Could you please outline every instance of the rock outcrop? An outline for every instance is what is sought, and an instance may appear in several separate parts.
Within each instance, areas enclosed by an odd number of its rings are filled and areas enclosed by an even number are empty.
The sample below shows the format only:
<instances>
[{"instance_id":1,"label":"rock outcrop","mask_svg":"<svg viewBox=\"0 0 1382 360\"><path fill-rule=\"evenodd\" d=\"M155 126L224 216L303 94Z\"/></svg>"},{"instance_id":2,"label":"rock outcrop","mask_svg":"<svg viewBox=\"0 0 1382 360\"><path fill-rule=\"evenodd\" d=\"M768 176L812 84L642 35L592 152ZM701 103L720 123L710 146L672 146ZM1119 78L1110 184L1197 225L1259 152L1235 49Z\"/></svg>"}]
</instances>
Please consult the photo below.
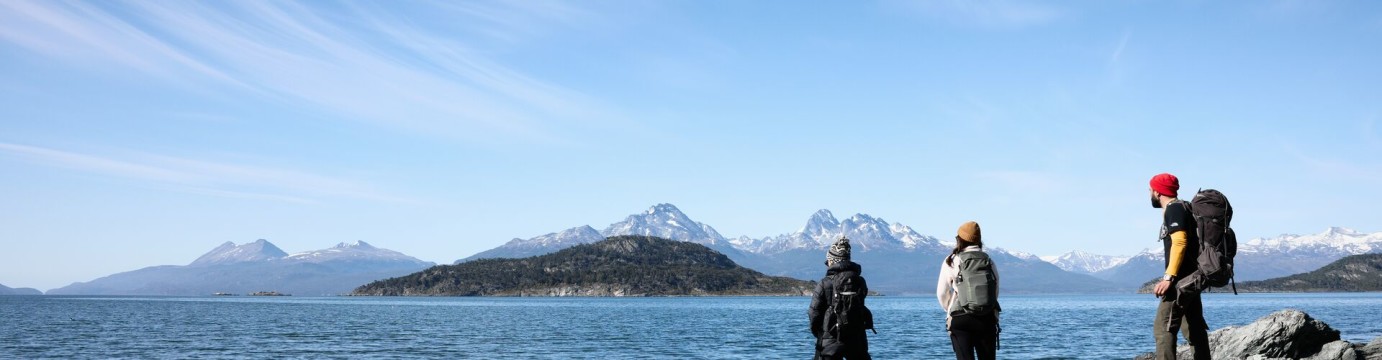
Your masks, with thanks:
<instances>
[{"instance_id":1,"label":"rock outcrop","mask_svg":"<svg viewBox=\"0 0 1382 360\"><path fill-rule=\"evenodd\" d=\"M1275 312L1244 326L1229 326L1209 333L1210 348L1214 359L1238 359L1261 360L1290 359L1330 360L1382 359L1382 336L1365 345L1356 345L1340 339L1339 331L1299 310L1289 309ZM1178 358L1192 358L1190 345L1182 345L1178 347ZM1152 359L1151 354L1143 354L1134 359Z\"/></svg>"},{"instance_id":2,"label":"rock outcrop","mask_svg":"<svg viewBox=\"0 0 1382 360\"><path fill-rule=\"evenodd\" d=\"M1363 345L1355 345L1355 349L1359 352L1358 357L1359 359L1368 360L1382 360L1382 336L1379 336L1367 344Z\"/></svg>"}]
</instances>

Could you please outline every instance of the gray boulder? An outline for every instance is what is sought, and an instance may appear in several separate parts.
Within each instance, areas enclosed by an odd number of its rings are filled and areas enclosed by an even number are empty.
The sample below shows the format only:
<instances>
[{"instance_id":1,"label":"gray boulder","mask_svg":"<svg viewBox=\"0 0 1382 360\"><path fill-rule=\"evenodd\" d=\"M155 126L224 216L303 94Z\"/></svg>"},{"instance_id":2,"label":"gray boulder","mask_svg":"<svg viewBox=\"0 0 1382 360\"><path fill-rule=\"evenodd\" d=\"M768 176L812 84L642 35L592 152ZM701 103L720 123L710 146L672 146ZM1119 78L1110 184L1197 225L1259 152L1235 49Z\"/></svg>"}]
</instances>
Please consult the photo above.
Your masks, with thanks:
<instances>
[{"instance_id":1,"label":"gray boulder","mask_svg":"<svg viewBox=\"0 0 1382 360\"><path fill-rule=\"evenodd\" d=\"M1289 309L1275 312L1244 326L1231 326L1216 330L1208 334L1212 358L1221 359L1276 360L1274 359L1353 360L1361 358L1359 353L1368 354L1365 349L1356 349L1354 345L1340 339L1339 331L1333 329L1323 322L1312 318L1300 310ZM1177 348L1178 358L1192 358L1190 345L1182 345ZM1144 354L1134 359L1151 359L1151 354ZM1377 345L1382 348L1382 342ZM1368 356L1382 356L1374 354Z\"/></svg>"},{"instance_id":2,"label":"gray boulder","mask_svg":"<svg viewBox=\"0 0 1382 360\"><path fill-rule=\"evenodd\" d=\"M1369 360L1382 360L1382 336L1379 336L1370 341L1368 344L1361 344L1355 345L1355 349L1359 352L1358 359Z\"/></svg>"}]
</instances>

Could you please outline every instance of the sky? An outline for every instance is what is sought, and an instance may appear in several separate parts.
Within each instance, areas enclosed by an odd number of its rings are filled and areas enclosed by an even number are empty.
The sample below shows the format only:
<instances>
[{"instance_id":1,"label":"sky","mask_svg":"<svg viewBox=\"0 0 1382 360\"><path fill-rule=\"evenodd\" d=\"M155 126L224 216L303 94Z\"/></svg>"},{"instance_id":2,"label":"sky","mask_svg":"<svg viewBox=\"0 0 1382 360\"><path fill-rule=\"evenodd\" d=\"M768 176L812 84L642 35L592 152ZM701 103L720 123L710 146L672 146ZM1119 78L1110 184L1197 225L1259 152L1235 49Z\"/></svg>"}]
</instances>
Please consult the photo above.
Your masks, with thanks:
<instances>
[{"instance_id":1,"label":"sky","mask_svg":"<svg viewBox=\"0 0 1382 360\"><path fill-rule=\"evenodd\" d=\"M1382 3L1366 1L1097 1L607 1L97 2L0 0L0 285L46 290L152 265L184 265L221 244L267 239L291 254L357 240L443 264L505 243L587 224L599 229L660 203L669 203L728 237L762 237L795 232L818 210L826 208L842 218L861 213L910 226L920 233L948 239L963 221L980 221L988 245L1048 256L1075 250L1122 256L1155 247L1160 214L1148 204L1148 179L1159 172L1179 175L1183 197L1199 188L1221 189L1235 206L1234 228L1243 238L1319 233L1332 226L1382 232L1382 90Z\"/></svg>"}]
</instances>

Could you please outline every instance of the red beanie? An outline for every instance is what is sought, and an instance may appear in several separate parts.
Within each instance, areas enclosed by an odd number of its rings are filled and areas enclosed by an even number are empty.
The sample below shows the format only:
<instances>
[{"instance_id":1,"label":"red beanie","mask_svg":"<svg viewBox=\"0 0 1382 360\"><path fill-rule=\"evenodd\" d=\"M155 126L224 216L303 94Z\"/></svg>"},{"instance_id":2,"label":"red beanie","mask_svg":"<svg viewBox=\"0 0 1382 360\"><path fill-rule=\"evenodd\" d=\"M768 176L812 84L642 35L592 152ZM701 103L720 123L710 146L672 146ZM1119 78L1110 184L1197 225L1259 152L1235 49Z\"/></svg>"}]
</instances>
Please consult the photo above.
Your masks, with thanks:
<instances>
[{"instance_id":1,"label":"red beanie","mask_svg":"<svg viewBox=\"0 0 1382 360\"><path fill-rule=\"evenodd\" d=\"M1177 197L1177 192L1180 186L1179 183L1178 178L1171 174L1167 173L1161 173L1151 178L1150 183L1150 188L1160 194L1166 196L1173 197Z\"/></svg>"}]
</instances>

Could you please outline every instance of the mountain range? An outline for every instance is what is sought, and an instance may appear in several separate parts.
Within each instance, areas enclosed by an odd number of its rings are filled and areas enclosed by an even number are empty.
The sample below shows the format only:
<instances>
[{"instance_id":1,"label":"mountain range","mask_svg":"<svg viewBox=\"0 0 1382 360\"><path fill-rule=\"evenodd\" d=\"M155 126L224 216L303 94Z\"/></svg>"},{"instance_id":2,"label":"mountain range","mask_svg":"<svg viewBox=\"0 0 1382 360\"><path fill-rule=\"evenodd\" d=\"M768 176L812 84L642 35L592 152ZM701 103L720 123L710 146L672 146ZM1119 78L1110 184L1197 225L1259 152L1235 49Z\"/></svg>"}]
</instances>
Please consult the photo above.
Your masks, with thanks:
<instances>
[{"instance_id":1,"label":"mountain range","mask_svg":"<svg viewBox=\"0 0 1382 360\"><path fill-rule=\"evenodd\" d=\"M340 243L330 248L293 254L289 254L266 240L260 240L239 245L227 241L185 266L171 265L155 266L108 276L86 282L80 282L48 291L49 295L209 295L215 293L243 294L260 291L273 291L286 294L307 295L331 295L347 293L357 286L375 280L411 273L435 265L394 251L375 247L363 241Z\"/></svg>"},{"instance_id":2,"label":"mountain range","mask_svg":"<svg viewBox=\"0 0 1382 360\"><path fill-rule=\"evenodd\" d=\"M456 261L457 264L488 258L526 258L623 235L650 236L700 244L723 254L740 265L770 275L815 280L824 275L824 249L841 237L851 238L854 261L861 264L873 290L894 294L931 294L941 261L950 253L953 243L919 233L908 226L860 213L841 220L827 209L812 213L797 231L772 236L727 238L707 224L695 221L671 204L659 204L598 230L588 224L527 239L515 238L505 244ZM197 295L267 291L305 295L341 294L372 281L411 273L434 265L394 251L377 248L363 242L343 243L327 249L289 254L263 239L245 244L224 243L186 265L155 266L116 274L51 290L47 294L136 295ZM1130 291L1161 273L1165 262L1160 247L1129 256L1108 256L1075 251L1059 256L1042 257L995 247L987 249L998 265L1005 293L1076 293ZM1319 234L1303 235L1288 234L1240 242L1236 264L1237 281L1260 280L1307 272L1349 255L1382 253L1382 232L1367 234L1335 226ZM0 286L0 292L37 292Z\"/></svg>"},{"instance_id":3,"label":"mountain range","mask_svg":"<svg viewBox=\"0 0 1382 360\"><path fill-rule=\"evenodd\" d=\"M597 232L589 224L527 239L514 239L503 245L457 261L456 264L487 258L519 258L546 254L577 245L595 242L611 236L632 235L652 236L701 244L725 254L738 264L771 275L788 276L800 279L817 279L824 275L824 249L842 236L851 239L854 261L860 263L872 289L885 293L920 294L933 292L941 261L950 253L953 243L942 242L932 236L922 235L908 226L863 214L856 214L841 221L828 210L820 210L808 217L806 224L795 232L759 238L744 236L728 239L708 225L694 221L672 204L658 204L641 213L634 214ZM1114 284L1088 275L1068 272L1028 254L995 248L988 251L1001 265L999 272L1005 280L1004 292L1100 292L1117 290Z\"/></svg>"},{"instance_id":4,"label":"mountain range","mask_svg":"<svg viewBox=\"0 0 1382 360\"><path fill-rule=\"evenodd\" d=\"M841 220L828 210L820 210L808 217L804 226L794 232L771 236L726 238L709 225L695 221L671 204L658 204L643 212L631 215L598 231L588 224L527 239L514 238L504 245L455 261L459 263L486 258L519 258L545 254L576 245L595 242L611 236L644 235L698 243L724 253L739 264L769 274L813 280L823 275L823 250L843 235L851 239L855 261L861 263L873 289L889 293L919 294L932 292L940 262L950 251L954 243L919 233L910 227L865 214L857 214ZM1164 257L1159 247L1128 256L1101 255L1077 251L1058 256L1038 257L1027 253L994 247L988 250L998 263L1005 290L1020 293L1131 291L1164 271ZM1236 259L1236 279L1246 281L1266 279L1311 271L1347 255L1382 252L1382 233L1363 234L1350 229L1335 227L1314 235L1285 235L1241 241Z\"/></svg>"},{"instance_id":5,"label":"mountain range","mask_svg":"<svg viewBox=\"0 0 1382 360\"><path fill-rule=\"evenodd\" d=\"M1285 234L1269 238L1256 238L1239 242L1235 263L1235 281L1264 280L1312 271L1347 256L1382 252L1382 232L1372 233L1361 233L1349 228L1331 227L1320 233L1307 235ZM1056 257L1049 257L1045 259L1067 271L1089 274L1095 277L1113 282L1121 287L1136 287L1164 272L1164 259L1162 249L1146 249L1139 254L1128 257L1099 255L1075 251Z\"/></svg>"}]
</instances>

